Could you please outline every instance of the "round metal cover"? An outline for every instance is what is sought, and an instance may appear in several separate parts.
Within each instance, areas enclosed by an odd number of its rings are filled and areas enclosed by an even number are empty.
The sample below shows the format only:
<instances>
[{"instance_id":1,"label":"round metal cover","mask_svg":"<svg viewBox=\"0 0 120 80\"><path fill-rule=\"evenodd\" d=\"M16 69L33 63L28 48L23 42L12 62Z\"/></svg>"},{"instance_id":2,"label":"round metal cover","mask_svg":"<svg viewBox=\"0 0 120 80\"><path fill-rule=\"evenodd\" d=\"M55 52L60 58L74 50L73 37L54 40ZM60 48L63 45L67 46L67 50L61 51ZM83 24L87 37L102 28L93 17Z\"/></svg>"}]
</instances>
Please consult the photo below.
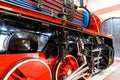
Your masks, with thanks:
<instances>
[{"instance_id":1,"label":"round metal cover","mask_svg":"<svg viewBox=\"0 0 120 80\"><path fill-rule=\"evenodd\" d=\"M17 53L26 52L36 52L37 51L38 43L37 38L35 37L36 36L31 33L25 32L19 32L14 34L13 34L9 40L8 45L8 50L13 53Z\"/></svg>"}]
</instances>

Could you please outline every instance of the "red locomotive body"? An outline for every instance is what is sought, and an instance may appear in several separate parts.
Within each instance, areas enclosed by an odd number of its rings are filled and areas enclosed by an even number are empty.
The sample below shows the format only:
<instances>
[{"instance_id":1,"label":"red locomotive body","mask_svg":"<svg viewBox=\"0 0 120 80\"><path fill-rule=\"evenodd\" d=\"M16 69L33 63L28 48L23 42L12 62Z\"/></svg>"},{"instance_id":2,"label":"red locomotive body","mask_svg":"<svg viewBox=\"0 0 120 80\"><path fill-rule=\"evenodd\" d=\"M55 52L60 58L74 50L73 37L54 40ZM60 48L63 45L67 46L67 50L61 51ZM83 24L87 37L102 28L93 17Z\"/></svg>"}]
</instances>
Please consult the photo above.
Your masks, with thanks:
<instances>
[{"instance_id":1,"label":"red locomotive body","mask_svg":"<svg viewBox=\"0 0 120 80\"><path fill-rule=\"evenodd\" d=\"M42 0L6 0L4 1L0 1L0 43L1 41L0 48L0 79L3 80L76 80L80 79L84 80L89 78L93 75L107 68L113 63L113 59L114 55L112 43L112 38L100 33L86 29L87 28L89 27L90 21L90 16L91 16L89 12L86 8L81 8L80 12L75 10L71 12L69 11L74 9L74 5L67 0L65 0L69 2L64 2L64 3L59 0L51 1L53 0L45 0L43 3ZM37 3L37 7L36 9L36 5ZM53 10L49 9L53 8ZM61 9L59 8L63 8L63 10Z\"/></svg>"}]
</instances>

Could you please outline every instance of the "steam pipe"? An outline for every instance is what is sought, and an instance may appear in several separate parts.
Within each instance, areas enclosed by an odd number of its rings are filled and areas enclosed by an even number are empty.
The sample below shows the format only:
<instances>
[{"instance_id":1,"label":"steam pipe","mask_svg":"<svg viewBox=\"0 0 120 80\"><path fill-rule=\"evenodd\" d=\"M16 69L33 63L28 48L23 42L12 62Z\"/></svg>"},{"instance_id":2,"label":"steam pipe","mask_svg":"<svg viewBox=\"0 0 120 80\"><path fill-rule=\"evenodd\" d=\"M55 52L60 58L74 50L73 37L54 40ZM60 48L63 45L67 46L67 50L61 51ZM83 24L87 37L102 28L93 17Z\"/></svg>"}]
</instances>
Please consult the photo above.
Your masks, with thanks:
<instances>
[{"instance_id":1,"label":"steam pipe","mask_svg":"<svg viewBox=\"0 0 120 80\"><path fill-rule=\"evenodd\" d=\"M80 0L80 7L84 7L84 1L82 0Z\"/></svg>"},{"instance_id":2,"label":"steam pipe","mask_svg":"<svg viewBox=\"0 0 120 80\"><path fill-rule=\"evenodd\" d=\"M59 35L59 60L62 61L66 58L66 50L68 45L67 42L67 31L66 31L63 29L65 28L59 30L59 32L58 37Z\"/></svg>"}]
</instances>

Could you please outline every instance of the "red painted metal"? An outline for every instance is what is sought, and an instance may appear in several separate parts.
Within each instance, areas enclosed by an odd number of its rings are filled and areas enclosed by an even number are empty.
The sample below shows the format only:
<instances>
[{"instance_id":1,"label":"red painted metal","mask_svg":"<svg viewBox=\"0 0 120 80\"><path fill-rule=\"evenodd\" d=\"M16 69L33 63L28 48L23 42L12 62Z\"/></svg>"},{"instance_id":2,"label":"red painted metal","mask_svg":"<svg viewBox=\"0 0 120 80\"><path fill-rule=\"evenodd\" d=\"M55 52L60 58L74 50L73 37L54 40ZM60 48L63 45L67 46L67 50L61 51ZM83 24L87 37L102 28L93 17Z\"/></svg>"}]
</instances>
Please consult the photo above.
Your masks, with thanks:
<instances>
[{"instance_id":1,"label":"red painted metal","mask_svg":"<svg viewBox=\"0 0 120 80\"><path fill-rule=\"evenodd\" d=\"M31 58L33 59L26 59L21 61L14 65L13 66L12 68L8 70L4 77L1 79L6 80L52 80L52 75L48 65L42 60L38 59L35 59Z\"/></svg>"},{"instance_id":2,"label":"red painted metal","mask_svg":"<svg viewBox=\"0 0 120 80\"><path fill-rule=\"evenodd\" d=\"M24 0L29 3L37 6L37 3L32 1L33 0Z\"/></svg>"},{"instance_id":3,"label":"red painted metal","mask_svg":"<svg viewBox=\"0 0 120 80\"><path fill-rule=\"evenodd\" d=\"M58 59L58 57L54 57L56 58L49 58L45 60L44 61L49 65L51 72L53 69L53 67L56 62Z\"/></svg>"},{"instance_id":4,"label":"red painted metal","mask_svg":"<svg viewBox=\"0 0 120 80\"><path fill-rule=\"evenodd\" d=\"M61 8L63 8L63 2L62 2L59 0L53 0L55 1L51 0L45 0L48 2L60 7Z\"/></svg>"},{"instance_id":5,"label":"red painted metal","mask_svg":"<svg viewBox=\"0 0 120 80\"><path fill-rule=\"evenodd\" d=\"M57 18L46 15L39 12L32 11L27 9L16 6L10 5L12 4L5 3L0 1L0 8L14 12L15 12L25 15L33 17L44 20L48 20L47 21L59 24L62 24L62 20L61 19L57 19Z\"/></svg>"},{"instance_id":6,"label":"red painted metal","mask_svg":"<svg viewBox=\"0 0 120 80\"><path fill-rule=\"evenodd\" d=\"M99 33L100 31L101 25L101 21L100 20L96 15L92 14L91 16L91 20L90 24L89 29Z\"/></svg>"},{"instance_id":7,"label":"red painted metal","mask_svg":"<svg viewBox=\"0 0 120 80\"><path fill-rule=\"evenodd\" d=\"M64 5L63 2L59 3L61 2L50 0L45 0L47 1L43 2L43 8L49 11L51 11L51 9L54 13L59 14L62 10ZM78 21L78 22L82 21L82 11L76 11L74 12L75 16L74 14L74 20ZM30 0L26 0L27 2L33 4L33 5L37 5L37 3L35 3L35 2Z\"/></svg>"},{"instance_id":8,"label":"red painted metal","mask_svg":"<svg viewBox=\"0 0 120 80\"><path fill-rule=\"evenodd\" d=\"M39 53L32 53L10 54L0 54L0 65L3 65L1 66L0 67L0 77L4 76L2 75L7 75L4 73L7 73L17 65L13 65L17 63L19 64L25 60L32 58L33 59L37 59L42 61L46 64L44 64L41 62L31 61L21 65L16 68L15 69L10 75L8 78L8 80L15 80L15 77L20 80L26 80L24 79L31 80L50 80L51 78L51 73L53 69L54 64L55 64L58 59L58 57L52 58L46 58L46 57L45 53L41 52ZM21 14L32 17L47 21L58 24L63 25L69 25L76 29L87 33L94 34L100 36L101 36L108 38L112 38L102 34L101 34L97 32L80 27L80 26L68 21L64 21L60 19L43 14L42 13L33 11L20 7L7 3L0 1L0 8L6 10L13 12L15 12L19 14ZM56 73L58 80L60 80L64 77L69 75L78 68L78 64L76 58L67 55L66 59L58 65L57 69L57 73ZM18 75L21 73L25 76L26 77L22 77ZM61 4L63 4L58 0L54 0L57 2ZM92 76L90 75L86 76L84 77L86 78ZM75 17L78 18L79 18L79 16ZM47 64L48 66L48 67L46 66ZM80 11L79 13L81 14ZM76 20L78 20L77 18Z\"/></svg>"},{"instance_id":9,"label":"red painted metal","mask_svg":"<svg viewBox=\"0 0 120 80\"><path fill-rule=\"evenodd\" d=\"M37 12L26 9L16 6L10 4L0 1L0 8L3 9L8 10L14 12L15 12L29 16L44 20L58 24L64 24L69 23L71 22L65 21L63 23L63 20L53 17L47 15ZM107 38L111 38L113 37L109 37L103 34L95 32L95 31L90 30L83 28L82 28L78 25L72 23L70 24L74 25L73 28L76 28L77 26L77 29L88 33L93 34L100 36L102 36ZM59 0L54 0L60 3L61 4Z\"/></svg>"},{"instance_id":10,"label":"red painted metal","mask_svg":"<svg viewBox=\"0 0 120 80\"><path fill-rule=\"evenodd\" d=\"M45 53L39 52L41 53L26 53L18 54L14 54L0 55L0 65L2 65L0 68L0 77L1 77L11 70L12 69L11 67L17 63L18 64L26 59L31 59L29 58L41 60L45 62L49 67L50 71L52 71L53 67L53 66L56 62L58 59L58 57L47 59L46 58ZM31 75L38 80L40 79L41 80L50 80L51 75L48 70L46 66L44 65L42 64L44 63L34 62L30 62L26 63L17 68L17 70L13 70L15 71L11 73L11 75L8 80L16 80L11 78L14 76L16 75L14 74L18 75L16 72L19 71L23 73L21 74L27 75L24 77L30 78L29 76ZM20 76L16 77L18 76L15 77L20 78L18 77L22 78ZM45 71L41 71L41 69L43 70ZM37 70L37 74L36 72ZM41 79L40 77L41 75ZM37 75L39 76L36 76Z\"/></svg>"},{"instance_id":11,"label":"red painted metal","mask_svg":"<svg viewBox=\"0 0 120 80\"><path fill-rule=\"evenodd\" d=\"M44 6L44 9L48 10L52 10L54 12L52 13L58 14L59 12L60 11L53 10L48 6Z\"/></svg>"},{"instance_id":12,"label":"red painted metal","mask_svg":"<svg viewBox=\"0 0 120 80\"><path fill-rule=\"evenodd\" d=\"M107 38L112 39L112 36L106 36L105 34L99 33L89 29L82 28L82 30L86 32L87 33L96 35L101 36Z\"/></svg>"},{"instance_id":13,"label":"red painted metal","mask_svg":"<svg viewBox=\"0 0 120 80\"><path fill-rule=\"evenodd\" d=\"M56 80L63 80L65 76L68 76L74 71L78 68L78 64L76 59L72 56L69 55L65 57L67 58L62 62L59 63L57 67L56 74Z\"/></svg>"},{"instance_id":14,"label":"red painted metal","mask_svg":"<svg viewBox=\"0 0 120 80\"><path fill-rule=\"evenodd\" d=\"M51 79L51 75L48 69L43 63L37 62L33 61L35 62L29 62L25 64L24 64L17 68L23 73L24 73L25 77L27 77L28 80L30 79L30 80L34 79L35 80L50 80Z\"/></svg>"},{"instance_id":15,"label":"red painted metal","mask_svg":"<svg viewBox=\"0 0 120 80\"><path fill-rule=\"evenodd\" d=\"M6 71L8 69L14 64L23 59L32 58L36 58L41 59L39 58L44 59L45 59L45 56L38 56L45 53L39 53L41 54L37 53L26 53L28 54L24 53L26 54L22 53L24 54L7 54L5 55L1 54L0 57L0 62L1 60L0 65L3 65L1 66L0 67L0 76L2 76Z\"/></svg>"},{"instance_id":16,"label":"red painted metal","mask_svg":"<svg viewBox=\"0 0 120 80\"><path fill-rule=\"evenodd\" d=\"M61 8L56 7L53 5L46 2L45 1L43 5L50 7L52 9L56 10L60 12L62 10L62 6ZM57 5L57 4L56 3L56 5Z\"/></svg>"}]
</instances>

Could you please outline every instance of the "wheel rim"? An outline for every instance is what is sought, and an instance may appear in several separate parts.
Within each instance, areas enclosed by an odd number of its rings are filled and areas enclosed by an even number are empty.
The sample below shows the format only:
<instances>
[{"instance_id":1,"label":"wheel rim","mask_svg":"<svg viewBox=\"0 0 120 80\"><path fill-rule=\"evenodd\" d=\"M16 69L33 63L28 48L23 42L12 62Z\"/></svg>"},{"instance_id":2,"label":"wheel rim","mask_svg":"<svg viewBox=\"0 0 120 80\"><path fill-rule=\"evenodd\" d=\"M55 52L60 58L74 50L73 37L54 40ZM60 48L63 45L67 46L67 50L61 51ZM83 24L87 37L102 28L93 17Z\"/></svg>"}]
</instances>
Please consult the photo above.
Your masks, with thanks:
<instances>
[{"instance_id":1,"label":"wheel rim","mask_svg":"<svg viewBox=\"0 0 120 80\"><path fill-rule=\"evenodd\" d=\"M28 60L24 60L20 62L14 66L7 72L3 78L3 80L52 80L51 73L49 66L43 61L38 59L26 59Z\"/></svg>"},{"instance_id":2,"label":"wheel rim","mask_svg":"<svg viewBox=\"0 0 120 80\"><path fill-rule=\"evenodd\" d=\"M72 56L71 55L67 55L65 60L64 61L59 63L57 67L56 74L56 80L62 80L69 75L78 68L78 64L76 59Z\"/></svg>"}]
</instances>

